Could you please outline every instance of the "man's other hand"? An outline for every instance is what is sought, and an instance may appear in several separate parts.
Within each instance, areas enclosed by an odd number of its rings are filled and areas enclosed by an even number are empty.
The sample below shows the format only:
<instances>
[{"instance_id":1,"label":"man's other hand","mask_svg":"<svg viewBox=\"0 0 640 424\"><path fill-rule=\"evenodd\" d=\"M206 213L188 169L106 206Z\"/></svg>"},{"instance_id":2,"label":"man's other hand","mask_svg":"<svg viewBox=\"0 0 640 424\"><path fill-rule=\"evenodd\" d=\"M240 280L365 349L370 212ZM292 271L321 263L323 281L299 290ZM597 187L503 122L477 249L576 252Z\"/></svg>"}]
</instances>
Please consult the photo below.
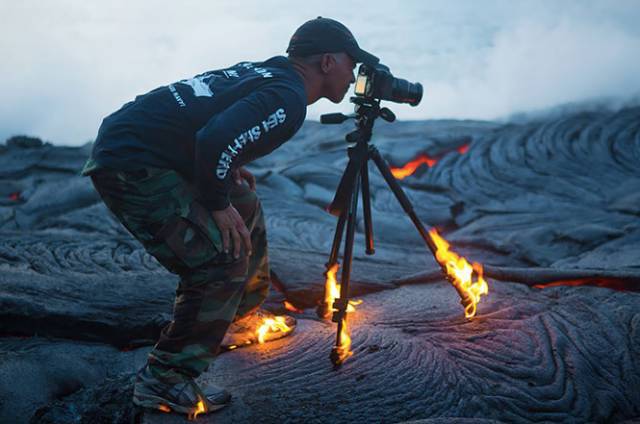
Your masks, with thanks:
<instances>
[{"instance_id":1,"label":"man's other hand","mask_svg":"<svg viewBox=\"0 0 640 424\"><path fill-rule=\"evenodd\" d=\"M247 182L251 191L255 191L255 187L256 181L254 176L244 167L239 168L232 171L232 177L236 184L241 185L243 178Z\"/></svg>"},{"instance_id":2,"label":"man's other hand","mask_svg":"<svg viewBox=\"0 0 640 424\"><path fill-rule=\"evenodd\" d=\"M213 217L222 235L223 246L225 253L229 253L230 244L230 240L233 240L233 255L235 259L239 259L241 246L243 244L248 257L252 252L250 234L242 218L236 209L231 204L227 208L219 211L212 211Z\"/></svg>"}]
</instances>

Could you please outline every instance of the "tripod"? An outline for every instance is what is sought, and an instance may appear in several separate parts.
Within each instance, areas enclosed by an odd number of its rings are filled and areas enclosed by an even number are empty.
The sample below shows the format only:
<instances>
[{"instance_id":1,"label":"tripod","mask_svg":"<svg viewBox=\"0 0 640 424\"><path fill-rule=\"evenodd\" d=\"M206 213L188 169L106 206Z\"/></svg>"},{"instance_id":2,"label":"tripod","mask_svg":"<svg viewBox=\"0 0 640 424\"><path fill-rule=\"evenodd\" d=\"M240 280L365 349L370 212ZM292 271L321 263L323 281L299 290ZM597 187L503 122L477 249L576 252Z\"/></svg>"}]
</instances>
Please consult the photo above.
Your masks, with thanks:
<instances>
[{"instance_id":1,"label":"tripod","mask_svg":"<svg viewBox=\"0 0 640 424\"><path fill-rule=\"evenodd\" d=\"M346 224L346 237L344 246L343 263L341 278L340 297L334 300L332 320L338 324L336 343L329 357L336 368L346 359L341 349L343 328L346 324L347 308L349 304L348 297L359 194L362 194L364 221L366 254L371 255L375 253L371 212L368 165L369 160L373 160L384 179L400 204L415 226L431 252L435 256L437 251L437 247L415 212L408 198L391 172L388 165L375 146L369 143L371 139L373 126L378 116L391 123L396 119L394 113L387 108L380 108L380 100L352 97L351 101L355 104L355 115L349 116L340 113L322 115L321 122L325 124L334 124L341 123L350 118L356 118L356 130L346 135L346 142L355 144L348 148L349 161L341 178L334 198L328 209L330 213L338 218L329 259L326 265L326 273L337 264L340 247ZM454 284L462 299L463 306L472 300ZM446 269L441 265L440 265L446 277Z\"/></svg>"}]
</instances>

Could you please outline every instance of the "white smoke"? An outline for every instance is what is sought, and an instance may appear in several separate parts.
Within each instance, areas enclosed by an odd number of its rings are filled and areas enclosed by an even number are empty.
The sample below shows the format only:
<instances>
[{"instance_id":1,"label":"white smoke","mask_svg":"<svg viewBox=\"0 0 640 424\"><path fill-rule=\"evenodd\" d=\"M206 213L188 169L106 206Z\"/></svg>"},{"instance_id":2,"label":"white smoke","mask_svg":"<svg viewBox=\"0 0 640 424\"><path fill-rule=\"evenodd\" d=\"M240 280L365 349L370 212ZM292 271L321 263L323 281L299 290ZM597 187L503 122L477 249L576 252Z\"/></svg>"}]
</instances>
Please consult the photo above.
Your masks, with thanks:
<instances>
[{"instance_id":1,"label":"white smoke","mask_svg":"<svg viewBox=\"0 0 640 424\"><path fill-rule=\"evenodd\" d=\"M396 4L386 1L349 2L330 0L305 2L303 8L298 1L226 1L186 0L176 3L141 0L114 0L110 2L50 1L25 0L0 3L0 93L0 142L13 134L35 135L58 144L81 144L94 138L101 119L138 94L162 85L245 60L258 60L283 53L292 31L305 20L321 15L340 19L352 29L362 47L381 57L397 76L424 84L424 101L417 107L390 105L401 119L459 118L498 119L515 113L552 107L563 103L607 99L623 102L640 94L640 3L633 1L582 1L578 2L536 1L403 1ZM335 105L323 100L308 109L308 119L317 119L321 113L351 110L349 102Z\"/></svg>"},{"instance_id":2,"label":"white smoke","mask_svg":"<svg viewBox=\"0 0 640 424\"><path fill-rule=\"evenodd\" d=\"M442 81L429 87L429 109L434 117L467 117L485 119L494 119L518 112L547 108L560 104L594 100L604 98L627 99L640 94L640 37L606 23L596 24L564 20L558 23L550 24L528 21L521 22L496 34L492 48L488 50L483 62L455 81Z\"/></svg>"}]
</instances>

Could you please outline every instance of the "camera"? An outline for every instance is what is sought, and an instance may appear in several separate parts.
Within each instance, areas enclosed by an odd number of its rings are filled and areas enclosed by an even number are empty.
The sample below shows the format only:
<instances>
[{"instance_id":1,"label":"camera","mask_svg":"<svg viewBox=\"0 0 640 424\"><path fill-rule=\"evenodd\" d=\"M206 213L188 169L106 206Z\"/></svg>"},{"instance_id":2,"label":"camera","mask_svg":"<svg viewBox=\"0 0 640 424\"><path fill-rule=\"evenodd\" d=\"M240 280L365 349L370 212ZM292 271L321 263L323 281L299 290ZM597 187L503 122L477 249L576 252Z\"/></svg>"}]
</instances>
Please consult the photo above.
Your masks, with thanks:
<instances>
[{"instance_id":1,"label":"camera","mask_svg":"<svg viewBox=\"0 0 640 424\"><path fill-rule=\"evenodd\" d=\"M387 66L380 64L373 66L369 66L362 64L359 68L355 86L355 95L369 99L387 100L398 103L407 103L412 106L416 106L420 103L423 93L423 86L419 83L411 83L406 80L394 77Z\"/></svg>"}]
</instances>

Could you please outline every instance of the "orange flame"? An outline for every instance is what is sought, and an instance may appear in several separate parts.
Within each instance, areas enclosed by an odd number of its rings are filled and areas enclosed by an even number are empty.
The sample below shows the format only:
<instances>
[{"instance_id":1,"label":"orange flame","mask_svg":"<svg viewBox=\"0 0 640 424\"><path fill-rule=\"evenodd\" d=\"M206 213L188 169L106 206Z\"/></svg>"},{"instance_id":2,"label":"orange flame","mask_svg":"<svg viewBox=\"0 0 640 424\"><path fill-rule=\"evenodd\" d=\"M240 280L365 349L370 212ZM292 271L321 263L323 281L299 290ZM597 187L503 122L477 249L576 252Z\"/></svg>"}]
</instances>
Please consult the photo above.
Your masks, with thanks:
<instances>
[{"instance_id":1,"label":"orange flame","mask_svg":"<svg viewBox=\"0 0 640 424\"><path fill-rule=\"evenodd\" d=\"M469 264L466 259L449 250L450 244L439 235L435 229L430 229L429 234L437 247L436 258L439 263L444 266L448 275L452 279L452 283L457 289L463 298L463 304L465 304L465 318L471 318L476 314L477 306L481 296L488 294L488 286L483 277L483 269L481 264L477 263ZM472 281L474 272L477 277L476 281Z\"/></svg>"},{"instance_id":2,"label":"orange flame","mask_svg":"<svg viewBox=\"0 0 640 424\"><path fill-rule=\"evenodd\" d=\"M340 345L336 348L336 352L339 359L337 361L340 365L354 353L350 350L351 346L351 341L350 332L348 328L346 316L342 321L342 330L340 334Z\"/></svg>"},{"instance_id":3,"label":"orange flame","mask_svg":"<svg viewBox=\"0 0 640 424\"><path fill-rule=\"evenodd\" d=\"M324 303L327 307L326 309L325 318L329 318L333 310L333 306L334 300L340 296L340 287L336 280L336 275L339 265L335 263L327 272L327 276L325 284Z\"/></svg>"},{"instance_id":4,"label":"orange flame","mask_svg":"<svg viewBox=\"0 0 640 424\"><path fill-rule=\"evenodd\" d=\"M327 272L327 277L325 285L325 293L324 304L327 306L326 311L327 311L324 318L329 318L334 309L333 306L335 299L339 298L341 286L337 283L336 276L339 266L338 264L334 264ZM350 300L348 304L346 312L350 313L355 311L355 306L361 304L363 300Z\"/></svg>"},{"instance_id":5,"label":"orange flame","mask_svg":"<svg viewBox=\"0 0 640 424\"><path fill-rule=\"evenodd\" d=\"M166 413L170 413L171 412L171 408L169 406L162 404L161 403L158 407L159 410Z\"/></svg>"},{"instance_id":6,"label":"orange flame","mask_svg":"<svg viewBox=\"0 0 640 424\"><path fill-rule=\"evenodd\" d=\"M340 290L341 286L337 283L336 276L339 266L337 263L327 270L327 277L325 285L325 295L324 302L326 306L325 318L329 318L336 309L333 307L335 299L340 298ZM337 352L339 359L339 363L343 362L353 354L350 349L351 345L351 339L347 323L346 316L342 321L342 329L340 335L340 344L337 348ZM348 303L346 312L349 313L355 312L355 306L361 304L363 300L350 300Z\"/></svg>"},{"instance_id":7,"label":"orange flame","mask_svg":"<svg viewBox=\"0 0 640 424\"><path fill-rule=\"evenodd\" d=\"M195 420L199 414L208 412L206 406L201 398L199 396L199 399L195 409L192 413L189 414L188 419L191 420Z\"/></svg>"},{"instance_id":8,"label":"orange flame","mask_svg":"<svg viewBox=\"0 0 640 424\"><path fill-rule=\"evenodd\" d=\"M282 316L277 316L273 318L265 318L262 323L257 330L256 333L258 337L258 342L261 344L265 342L265 339L268 332L279 332L277 331L288 332L292 330L285 322L285 318Z\"/></svg>"}]
</instances>

